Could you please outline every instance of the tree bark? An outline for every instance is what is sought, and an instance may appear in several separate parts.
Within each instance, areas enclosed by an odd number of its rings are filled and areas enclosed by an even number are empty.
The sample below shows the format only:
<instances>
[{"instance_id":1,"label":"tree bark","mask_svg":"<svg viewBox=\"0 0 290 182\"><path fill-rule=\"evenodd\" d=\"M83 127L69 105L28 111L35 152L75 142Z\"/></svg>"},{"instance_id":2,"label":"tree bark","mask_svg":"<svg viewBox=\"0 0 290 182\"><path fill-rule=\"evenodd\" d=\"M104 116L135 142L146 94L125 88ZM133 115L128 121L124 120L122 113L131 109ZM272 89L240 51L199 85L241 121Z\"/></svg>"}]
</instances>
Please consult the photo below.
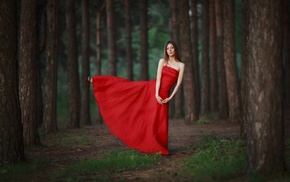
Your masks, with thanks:
<instances>
[{"instance_id":1,"label":"tree bark","mask_svg":"<svg viewBox=\"0 0 290 182\"><path fill-rule=\"evenodd\" d=\"M125 16L126 34L126 38L125 36L126 42L126 49L127 67L127 78L130 80L134 80L133 68L132 51L132 45L131 26L131 7L130 5L131 1L129 0L125 0Z\"/></svg>"},{"instance_id":2,"label":"tree bark","mask_svg":"<svg viewBox=\"0 0 290 182\"><path fill-rule=\"evenodd\" d=\"M45 96L44 115L44 119L43 119L45 131L48 132L55 132L58 130L57 125L57 116L56 112L57 110L56 106L57 96L57 80L58 48L58 44L59 38L58 34L59 30L59 0L50 0L47 4L47 18L48 26L47 51L46 71L45 80Z\"/></svg>"},{"instance_id":3,"label":"tree bark","mask_svg":"<svg viewBox=\"0 0 290 182\"><path fill-rule=\"evenodd\" d=\"M17 4L15 0L8 1L0 1L0 38L1 36L0 43L0 76L0 122L0 166L6 164L14 164L23 161L25 157L24 152L23 133L21 119L21 115L19 97L18 89L17 60L17 19L16 14L17 10Z\"/></svg>"},{"instance_id":4,"label":"tree bark","mask_svg":"<svg viewBox=\"0 0 290 182\"><path fill-rule=\"evenodd\" d=\"M248 130L247 143L248 151L247 155L248 163L248 169L250 173L255 172L267 174L284 171L284 140L282 114L282 40L282 0L277 1L267 0L249 0L249 17L249 47L248 51L249 69L249 81L248 86L249 92L247 97L248 107L247 114Z\"/></svg>"},{"instance_id":5,"label":"tree bark","mask_svg":"<svg viewBox=\"0 0 290 182\"><path fill-rule=\"evenodd\" d=\"M284 56L285 74L285 94L286 96L285 105L289 107L290 105L290 40L290 32L289 13L289 0L284 0L284 6L283 4L284 10L284 24L283 22L284 28Z\"/></svg>"},{"instance_id":6,"label":"tree bark","mask_svg":"<svg viewBox=\"0 0 290 182\"><path fill-rule=\"evenodd\" d=\"M85 78L90 75L90 35L89 14L89 1L87 0L82 0L82 28L82 78ZM85 125L92 125L91 121L90 110L90 84L87 84L84 80L82 83L82 87L81 108L81 122Z\"/></svg>"},{"instance_id":7,"label":"tree bark","mask_svg":"<svg viewBox=\"0 0 290 182\"><path fill-rule=\"evenodd\" d=\"M147 13L148 5L148 1L146 0L140 0L140 35L141 41L140 39L141 44L140 60L140 79L143 80L147 80L149 79L148 62L148 26L147 28L148 20Z\"/></svg>"},{"instance_id":8,"label":"tree bark","mask_svg":"<svg viewBox=\"0 0 290 182\"><path fill-rule=\"evenodd\" d=\"M21 0L20 36L19 71L19 94L20 100L21 114L23 125L24 144L27 146L38 144L40 144L39 136L37 130L37 115L38 111L37 106L37 79L36 62L37 54L36 56L37 44L37 39L35 35L37 35L37 0Z\"/></svg>"},{"instance_id":9,"label":"tree bark","mask_svg":"<svg viewBox=\"0 0 290 182\"><path fill-rule=\"evenodd\" d=\"M193 77L192 70L193 72L192 54L192 50L190 38L189 16L188 12L189 8L189 1L187 0L185 1L178 1L177 4L177 8L179 23L179 41L183 43L180 46L181 58L184 62L186 66L185 67L184 75L183 80L184 86L185 108L185 124L189 124L197 120L198 118L198 114L196 111L196 106L195 104L196 100L194 88L195 88L195 83Z\"/></svg>"},{"instance_id":10,"label":"tree bark","mask_svg":"<svg viewBox=\"0 0 290 182\"><path fill-rule=\"evenodd\" d=\"M215 3L216 16L217 36L217 60L218 68L219 96L219 118L222 119L227 119L228 117L228 101L227 92L226 77L224 61L223 39L224 35L223 30L223 24L222 5L223 1L221 0L216 0Z\"/></svg>"},{"instance_id":11,"label":"tree bark","mask_svg":"<svg viewBox=\"0 0 290 182\"><path fill-rule=\"evenodd\" d=\"M210 97L209 91L210 87L209 76L209 1L207 0L202 0L202 83L201 102L201 113L204 114L208 113L209 111L209 95Z\"/></svg>"},{"instance_id":12,"label":"tree bark","mask_svg":"<svg viewBox=\"0 0 290 182\"><path fill-rule=\"evenodd\" d=\"M215 3L214 1L210 1L210 111L215 113L218 112L218 97L216 97L218 94L218 86L217 67L217 51L216 32L216 26L215 7Z\"/></svg>"},{"instance_id":13,"label":"tree bark","mask_svg":"<svg viewBox=\"0 0 290 182\"><path fill-rule=\"evenodd\" d=\"M78 57L76 32L75 17L75 1L73 0L67 0L66 3L66 21L68 37L67 49L68 67L68 128L79 128L80 126L80 85L78 67Z\"/></svg>"},{"instance_id":14,"label":"tree bark","mask_svg":"<svg viewBox=\"0 0 290 182\"><path fill-rule=\"evenodd\" d=\"M240 99L239 82L238 78L237 65L235 55L235 21L234 19L235 15L234 4L234 0L225 0L223 1L224 5L224 36L224 45L223 43L224 49L224 58L225 62L226 78L227 88L229 107L229 120L232 122L239 122L240 120Z\"/></svg>"},{"instance_id":15,"label":"tree bark","mask_svg":"<svg viewBox=\"0 0 290 182\"><path fill-rule=\"evenodd\" d=\"M108 61L109 71L109 75L117 75L116 56L115 38L115 34L114 11L114 0L106 0L106 8L107 22L107 26L108 44Z\"/></svg>"}]
</instances>

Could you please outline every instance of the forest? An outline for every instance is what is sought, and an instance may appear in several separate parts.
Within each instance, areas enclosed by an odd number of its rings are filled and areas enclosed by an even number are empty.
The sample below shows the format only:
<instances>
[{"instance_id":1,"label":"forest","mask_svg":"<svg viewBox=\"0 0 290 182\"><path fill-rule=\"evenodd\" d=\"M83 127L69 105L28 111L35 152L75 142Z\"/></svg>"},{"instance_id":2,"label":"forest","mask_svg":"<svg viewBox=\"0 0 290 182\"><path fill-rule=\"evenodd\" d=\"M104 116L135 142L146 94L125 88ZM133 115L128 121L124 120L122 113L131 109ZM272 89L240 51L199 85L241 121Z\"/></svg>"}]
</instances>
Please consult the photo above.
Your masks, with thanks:
<instances>
[{"instance_id":1,"label":"forest","mask_svg":"<svg viewBox=\"0 0 290 182\"><path fill-rule=\"evenodd\" d=\"M289 0L103 0L63 0L0 0L0 7L0 179L15 181L22 179L26 181L44 180L57 181L194 181L215 181L232 180L243 181L290 180L290 153L290 31ZM142 154L128 149L123 143L110 134L96 102L92 86L84 80L89 76L98 75L118 76L134 82L155 80L159 59L164 57L165 43L172 39L178 46L181 60L185 65L182 86L169 104L169 149L173 153L168 157ZM202 165L208 164L202 171L196 167L200 158L208 162L201 161ZM52 175L52 170L58 170L63 172ZM119 164L129 164L117 168ZM83 168L88 170L84 172L79 171ZM218 164L217 160L226 160Z\"/></svg>"}]
</instances>

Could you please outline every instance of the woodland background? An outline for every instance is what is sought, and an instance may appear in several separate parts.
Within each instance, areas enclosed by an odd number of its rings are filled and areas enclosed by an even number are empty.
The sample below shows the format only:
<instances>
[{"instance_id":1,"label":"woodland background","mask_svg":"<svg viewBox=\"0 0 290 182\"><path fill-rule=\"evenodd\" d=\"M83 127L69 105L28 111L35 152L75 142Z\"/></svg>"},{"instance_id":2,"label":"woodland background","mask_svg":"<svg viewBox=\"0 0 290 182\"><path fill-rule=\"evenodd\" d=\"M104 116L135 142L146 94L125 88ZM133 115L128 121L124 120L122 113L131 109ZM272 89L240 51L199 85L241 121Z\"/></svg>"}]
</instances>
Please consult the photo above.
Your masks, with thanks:
<instances>
[{"instance_id":1,"label":"woodland background","mask_svg":"<svg viewBox=\"0 0 290 182\"><path fill-rule=\"evenodd\" d=\"M289 10L289 1L253 0L189 0L161 0L153 1L135 0L76 1L72 0L60 1L56 0L40 1L35 0L9 1L2 0L0 6L0 25L1 29L0 56L1 61L0 80L1 87L0 138L1 164L21 162L24 158L24 147L41 144L39 133L53 133L64 127L77 128L102 122L89 84L84 81L88 75L101 74L116 75L133 80L143 80L154 79L159 59L163 56L164 45L169 40L177 41L182 61L186 64L183 86L170 106L170 118L183 118L187 125L199 120L200 116L212 114L221 119L239 123L241 127L240 137L248 142L248 161L250 170L267 171L275 170L284 171L284 130L283 109L290 105Z\"/></svg>"}]
</instances>

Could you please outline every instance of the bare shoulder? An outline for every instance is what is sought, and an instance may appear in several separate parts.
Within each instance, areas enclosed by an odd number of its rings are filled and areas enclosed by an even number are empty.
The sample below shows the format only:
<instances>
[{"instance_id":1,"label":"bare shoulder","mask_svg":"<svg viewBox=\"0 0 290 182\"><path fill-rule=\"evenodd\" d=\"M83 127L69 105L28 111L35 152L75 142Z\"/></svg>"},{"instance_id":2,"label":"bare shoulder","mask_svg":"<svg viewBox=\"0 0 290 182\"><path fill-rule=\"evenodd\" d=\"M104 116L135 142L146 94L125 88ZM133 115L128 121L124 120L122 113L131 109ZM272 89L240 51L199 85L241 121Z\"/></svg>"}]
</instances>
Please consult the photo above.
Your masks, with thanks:
<instances>
[{"instance_id":1,"label":"bare shoulder","mask_svg":"<svg viewBox=\"0 0 290 182\"><path fill-rule=\"evenodd\" d=\"M184 68L185 66L186 65L182 62L178 62L178 64L180 68Z\"/></svg>"},{"instance_id":2,"label":"bare shoulder","mask_svg":"<svg viewBox=\"0 0 290 182\"><path fill-rule=\"evenodd\" d=\"M164 57L163 59L162 57L159 61L159 65L164 65L165 63Z\"/></svg>"}]
</instances>

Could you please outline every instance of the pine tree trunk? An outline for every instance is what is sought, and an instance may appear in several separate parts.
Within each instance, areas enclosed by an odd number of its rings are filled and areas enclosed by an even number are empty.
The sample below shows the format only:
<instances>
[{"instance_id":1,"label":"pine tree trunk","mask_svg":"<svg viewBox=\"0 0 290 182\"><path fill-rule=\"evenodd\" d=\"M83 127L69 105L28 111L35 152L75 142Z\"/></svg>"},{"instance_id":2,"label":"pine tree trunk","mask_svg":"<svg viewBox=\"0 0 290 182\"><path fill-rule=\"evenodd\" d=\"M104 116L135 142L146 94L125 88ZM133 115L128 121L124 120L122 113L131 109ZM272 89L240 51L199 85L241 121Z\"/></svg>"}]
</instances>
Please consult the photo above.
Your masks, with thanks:
<instances>
[{"instance_id":1,"label":"pine tree trunk","mask_svg":"<svg viewBox=\"0 0 290 182\"><path fill-rule=\"evenodd\" d=\"M201 102L201 113L204 114L208 113L209 111L209 95L210 97L209 90L210 85L209 82L209 1L207 0L203 0L202 3L202 83Z\"/></svg>"},{"instance_id":2,"label":"pine tree trunk","mask_svg":"<svg viewBox=\"0 0 290 182\"><path fill-rule=\"evenodd\" d=\"M66 3L66 21L68 37L67 49L68 65L68 128L79 128L80 126L80 85L78 67L78 57L76 33L75 16L75 1L73 0L67 0Z\"/></svg>"},{"instance_id":3,"label":"pine tree trunk","mask_svg":"<svg viewBox=\"0 0 290 182\"><path fill-rule=\"evenodd\" d=\"M185 67L184 75L183 80L184 86L185 108L185 124L189 124L198 119L198 114L196 111L196 104L195 106L196 99L194 90L195 86L195 84L192 73L193 69L192 56L192 50L190 38L189 15L188 16L189 5L189 1L179 1L177 2L179 25L179 41L183 43L180 46L181 58L184 62L186 66Z\"/></svg>"},{"instance_id":4,"label":"pine tree trunk","mask_svg":"<svg viewBox=\"0 0 290 182\"><path fill-rule=\"evenodd\" d=\"M130 5L131 1L129 0L125 0L125 16L126 34L126 38L125 36L126 42L126 49L127 67L127 77L129 80L133 80L134 79L133 68L132 51L132 45L131 26L131 7Z\"/></svg>"},{"instance_id":5,"label":"pine tree trunk","mask_svg":"<svg viewBox=\"0 0 290 182\"><path fill-rule=\"evenodd\" d=\"M284 10L284 24L283 22L284 28L284 56L285 74L285 92L286 98L285 105L289 107L290 107L290 40L290 32L289 7L289 0L284 0L284 6L283 4Z\"/></svg>"},{"instance_id":6,"label":"pine tree trunk","mask_svg":"<svg viewBox=\"0 0 290 182\"><path fill-rule=\"evenodd\" d=\"M57 109L56 107L57 95L57 80L58 48L58 44L59 36L58 38L59 24L59 0L50 0L47 4L47 18L48 26L47 51L46 71L45 80L45 98L44 113L44 117L43 121L46 132L55 132L58 130L57 125L57 117L56 113Z\"/></svg>"},{"instance_id":7,"label":"pine tree trunk","mask_svg":"<svg viewBox=\"0 0 290 182\"><path fill-rule=\"evenodd\" d=\"M224 49L224 56L225 64L226 76L227 88L229 107L229 120L232 122L239 122L240 120L240 99L239 82L238 78L237 65L235 55L235 23L234 16L235 18L234 5L234 0L225 0L223 1L224 5L224 36L224 45L223 43Z\"/></svg>"},{"instance_id":8,"label":"pine tree trunk","mask_svg":"<svg viewBox=\"0 0 290 182\"><path fill-rule=\"evenodd\" d=\"M82 0L82 28L82 78L85 78L90 75L90 29L89 20L90 22L89 15L89 1L87 0ZM81 122L85 125L91 125L90 106L90 85L83 81L82 83L82 87L81 108Z\"/></svg>"},{"instance_id":9,"label":"pine tree trunk","mask_svg":"<svg viewBox=\"0 0 290 182\"><path fill-rule=\"evenodd\" d=\"M24 144L27 146L31 145L40 144L40 141L37 130L37 115L38 111L37 106L37 80L36 61L37 55L36 51L37 45L37 39L35 35L37 35L37 0L21 0L20 36L19 71L19 92L20 100L21 114L23 125Z\"/></svg>"},{"instance_id":10,"label":"pine tree trunk","mask_svg":"<svg viewBox=\"0 0 290 182\"><path fill-rule=\"evenodd\" d=\"M147 80L149 79L148 62L148 26L147 28L148 20L147 13L148 5L148 1L146 0L140 0L140 35L141 41L140 39L141 44L140 60L140 79L143 80Z\"/></svg>"},{"instance_id":11,"label":"pine tree trunk","mask_svg":"<svg viewBox=\"0 0 290 182\"><path fill-rule=\"evenodd\" d=\"M17 9L15 0L11 0L7 1L0 1L0 25L1 29L0 36L0 58L1 62L0 77L0 141L0 166L7 164L13 164L18 163L24 160L24 153L23 132L22 127L20 106L18 88L17 61L17 21L16 14Z\"/></svg>"},{"instance_id":12,"label":"pine tree trunk","mask_svg":"<svg viewBox=\"0 0 290 182\"><path fill-rule=\"evenodd\" d=\"M249 77L248 88L249 90L247 98L248 106L247 114L248 130L248 157L247 155L249 173L256 172L267 174L284 171L284 157L283 153L284 143L283 139L282 102L282 34L282 0L277 1L267 0L259 0L261 1L251 0L249 2L249 18L249 47L248 51L249 69Z\"/></svg>"}]
</instances>

